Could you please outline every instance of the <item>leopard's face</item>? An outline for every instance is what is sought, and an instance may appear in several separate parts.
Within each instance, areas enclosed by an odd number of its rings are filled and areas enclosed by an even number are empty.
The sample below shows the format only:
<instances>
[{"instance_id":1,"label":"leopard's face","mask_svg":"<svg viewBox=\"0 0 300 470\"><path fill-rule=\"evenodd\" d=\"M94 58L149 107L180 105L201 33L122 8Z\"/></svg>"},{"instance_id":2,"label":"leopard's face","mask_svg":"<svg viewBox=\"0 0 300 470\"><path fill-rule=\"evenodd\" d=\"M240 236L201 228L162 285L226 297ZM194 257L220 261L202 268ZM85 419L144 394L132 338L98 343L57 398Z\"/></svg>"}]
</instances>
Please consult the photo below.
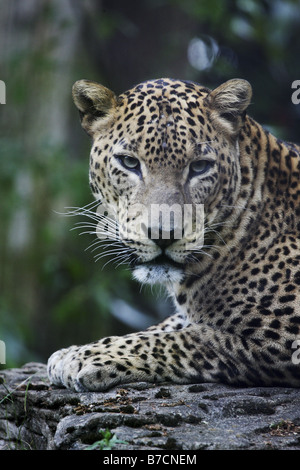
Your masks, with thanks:
<instances>
[{"instance_id":1,"label":"leopard's face","mask_svg":"<svg viewBox=\"0 0 300 470\"><path fill-rule=\"evenodd\" d=\"M131 264L134 275L141 282L153 283L180 282L188 265L199 259L207 247L207 241L224 220L227 207L235 205L238 197L241 177L237 137L243 118L243 113L249 102L251 94L250 84L242 80L231 80L212 92L198 85L176 80L165 79L146 82L117 97L107 89L95 83L86 81L75 82L73 95L82 117L82 125L93 138L90 168L90 184L95 197L103 202L100 210L105 210L108 217L99 226L99 234L104 232L119 245L120 250Z\"/></svg>"}]
</instances>

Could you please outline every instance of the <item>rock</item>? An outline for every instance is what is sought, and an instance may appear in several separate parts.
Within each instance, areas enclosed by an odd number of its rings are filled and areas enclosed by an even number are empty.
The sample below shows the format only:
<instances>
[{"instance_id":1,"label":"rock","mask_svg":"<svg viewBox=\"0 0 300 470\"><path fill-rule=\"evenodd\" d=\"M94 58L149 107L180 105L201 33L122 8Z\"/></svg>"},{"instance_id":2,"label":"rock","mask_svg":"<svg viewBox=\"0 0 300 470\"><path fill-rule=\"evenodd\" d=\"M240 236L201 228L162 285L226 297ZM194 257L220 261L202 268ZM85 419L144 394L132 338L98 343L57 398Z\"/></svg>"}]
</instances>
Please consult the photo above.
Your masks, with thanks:
<instances>
[{"instance_id":1,"label":"rock","mask_svg":"<svg viewBox=\"0 0 300 470\"><path fill-rule=\"evenodd\" d=\"M300 390L291 388L234 388L220 384L211 383L184 385L157 385L142 383L130 384L115 388L105 393L78 393L50 386L46 373L46 366L38 363L29 363L18 369L2 370L0 374L0 449L15 449L82 450L99 441L104 442L103 431L110 430L106 444L110 448L118 450L175 450L188 451L222 449L300 449Z\"/></svg>"}]
</instances>

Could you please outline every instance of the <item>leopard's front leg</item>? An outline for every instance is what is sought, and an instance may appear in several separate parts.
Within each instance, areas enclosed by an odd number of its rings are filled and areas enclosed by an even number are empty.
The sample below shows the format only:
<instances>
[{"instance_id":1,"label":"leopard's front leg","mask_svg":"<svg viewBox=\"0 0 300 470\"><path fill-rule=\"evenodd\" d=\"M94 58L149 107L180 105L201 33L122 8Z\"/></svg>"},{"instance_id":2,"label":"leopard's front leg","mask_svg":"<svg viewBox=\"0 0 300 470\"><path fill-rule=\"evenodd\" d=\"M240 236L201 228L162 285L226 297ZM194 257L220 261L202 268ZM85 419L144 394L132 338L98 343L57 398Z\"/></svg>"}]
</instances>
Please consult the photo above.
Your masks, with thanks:
<instances>
[{"instance_id":1,"label":"leopard's front leg","mask_svg":"<svg viewBox=\"0 0 300 470\"><path fill-rule=\"evenodd\" d=\"M158 324L153 326L148 327L145 331L139 332L139 334L144 334L145 332L149 332L153 333L161 331L161 332L166 331L164 332L177 331L187 327L190 323L188 319L186 318L184 314L178 312L178 313L168 317L164 320Z\"/></svg>"},{"instance_id":2,"label":"leopard's front leg","mask_svg":"<svg viewBox=\"0 0 300 470\"><path fill-rule=\"evenodd\" d=\"M89 351L94 350L102 351L101 354L105 354L107 348L111 349L113 342L120 339L118 336L111 336L111 337L100 340L90 345L84 346L73 346L59 350L52 354L48 361L48 373L51 383L58 386L64 386L73 388L73 377L83 365L75 359L78 358L80 353L84 350L84 359L89 353ZM189 324L188 320L181 313L177 313L168 317L159 324L149 327L147 330L138 332L133 334L133 337L144 335L147 332L152 334L158 332L180 330ZM128 340L132 335L132 333L121 338L121 341Z\"/></svg>"},{"instance_id":3,"label":"leopard's front leg","mask_svg":"<svg viewBox=\"0 0 300 470\"><path fill-rule=\"evenodd\" d=\"M133 334L122 337L107 338L98 342L85 346L69 348L59 356L59 366L55 359L55 354L49 360L48 368L50 380L55 376L55 384L59 382L66 387L81 391L103 391L115 385L140 381L186 383L210 381L216 381L220 370L220 362L223 362L223 375L226 368L224 355L215 340L213 347L211 341L214 335L214 331L198 325L191 325L181 331ZM230 370L234 369L234 364L231 360Z\"/></svg>"}]
</instances>

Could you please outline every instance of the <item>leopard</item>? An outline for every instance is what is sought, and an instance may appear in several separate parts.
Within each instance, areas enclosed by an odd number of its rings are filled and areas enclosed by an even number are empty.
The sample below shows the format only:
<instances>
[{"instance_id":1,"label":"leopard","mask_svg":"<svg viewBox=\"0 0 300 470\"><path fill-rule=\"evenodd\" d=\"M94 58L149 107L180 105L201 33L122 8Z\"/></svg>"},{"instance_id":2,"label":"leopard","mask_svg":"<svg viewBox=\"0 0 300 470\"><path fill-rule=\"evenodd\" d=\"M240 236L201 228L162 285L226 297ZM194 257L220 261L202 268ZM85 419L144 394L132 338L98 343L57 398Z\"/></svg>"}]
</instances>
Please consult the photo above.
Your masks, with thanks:
<instances>
[{"instance_id":1,"label":"leopard","mask_svg":"<svg viewBox=\"0 0 300 470\"><path fill-rule=\"evenodd\" d=\"M91 139L89 182L95 201L105 209L98 217L99 235L111 226L118 227L100 241L111 244L111 254L128 265L134 279L144 285L162 285L174 304L173 314L153 326L127 334L106 337L86 345L69 346L53 353L48 360L48 375L52 385L80 392L101 392L116 386L138 382L162 384L220 383L237 387L300 387L300 367L297 352L299 341L300 315L300 146L275 137L271 130L255 121L248 113L253 94L251 84L245 79L233 78L212 89L192 81L171 78L149 79L118 95L99 83L85 79L76 81L72 90L73 100L79 112L81 125ZM162 208L174 208L166 214Z\"/></svg>"}]
</instances>

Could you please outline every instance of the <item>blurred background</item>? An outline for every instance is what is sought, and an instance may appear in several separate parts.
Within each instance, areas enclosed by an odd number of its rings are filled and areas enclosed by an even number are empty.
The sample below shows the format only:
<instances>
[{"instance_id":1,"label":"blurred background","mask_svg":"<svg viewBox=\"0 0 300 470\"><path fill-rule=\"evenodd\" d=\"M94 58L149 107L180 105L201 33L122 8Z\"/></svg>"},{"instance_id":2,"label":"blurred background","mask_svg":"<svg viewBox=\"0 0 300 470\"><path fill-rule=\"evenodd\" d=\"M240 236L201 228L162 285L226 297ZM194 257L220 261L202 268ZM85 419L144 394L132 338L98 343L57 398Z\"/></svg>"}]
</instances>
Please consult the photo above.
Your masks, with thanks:
<instances>
[{"instance_id":1,"label":"blurred background","mask_svg":"<svg viewBox=\"0 0 300 470\"><path fill-rule=\"evenodd\" d=\"M110 264L104 267L107 260L95 262L94 254L86 249L94 240L93 236L71 229L84 218L59 215L71 206L83 206L93 201L88 183L89 138L80 127L78 115L71 98L71 86L76 80L84 78L100 82L119 93L142 81L153 78L168 77L192 80L212 88L231 78L245 78L252 83L254 94L249 113L281 138L299 142L300 108L291 101L293 80L300 79L300 4L296 0L27 0L0 0L0 79L6 83L6 104L0 104L0 337L6 344L6 367L20 365L30 360L45 361L54 350L76 343L90 342L104 336L138 330L156 322L173 311L168 300L161 290L142 288L131 280L129 270Z\"/></svg>"}]
</instances>

